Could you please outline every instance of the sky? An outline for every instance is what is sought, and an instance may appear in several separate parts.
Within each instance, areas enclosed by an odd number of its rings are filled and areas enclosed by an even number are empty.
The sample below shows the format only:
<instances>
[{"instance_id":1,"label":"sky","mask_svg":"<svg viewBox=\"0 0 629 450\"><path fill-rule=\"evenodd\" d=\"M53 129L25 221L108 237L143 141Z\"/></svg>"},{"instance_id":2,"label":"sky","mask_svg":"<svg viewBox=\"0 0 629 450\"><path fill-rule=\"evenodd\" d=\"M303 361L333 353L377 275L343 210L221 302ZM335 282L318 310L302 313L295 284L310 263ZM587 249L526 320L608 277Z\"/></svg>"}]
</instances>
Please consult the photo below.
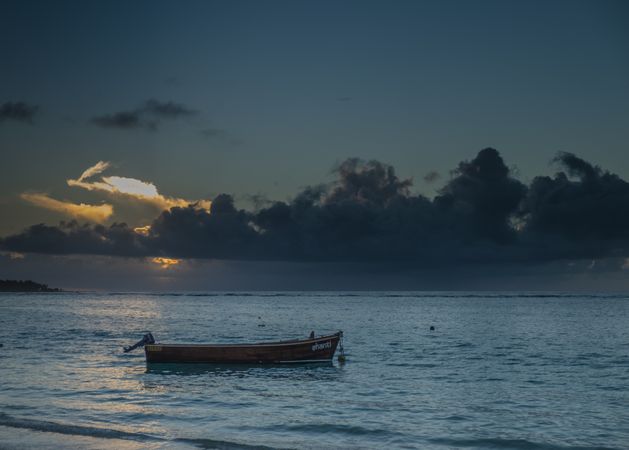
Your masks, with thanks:
<instances>
[{"instance_id":1,"label":"sky","mask_svg":"<svg viewBox=\"0 0 629 450\"><path fill-rule=\"evenodd\" d=\"M623 1L318 1L54 2L3 1L0 18L0 278L29 278L72 289L178 290L283 289L495 289L621 290L629 288L629 136L629 5Z\"/></svg>"}]
</instances>

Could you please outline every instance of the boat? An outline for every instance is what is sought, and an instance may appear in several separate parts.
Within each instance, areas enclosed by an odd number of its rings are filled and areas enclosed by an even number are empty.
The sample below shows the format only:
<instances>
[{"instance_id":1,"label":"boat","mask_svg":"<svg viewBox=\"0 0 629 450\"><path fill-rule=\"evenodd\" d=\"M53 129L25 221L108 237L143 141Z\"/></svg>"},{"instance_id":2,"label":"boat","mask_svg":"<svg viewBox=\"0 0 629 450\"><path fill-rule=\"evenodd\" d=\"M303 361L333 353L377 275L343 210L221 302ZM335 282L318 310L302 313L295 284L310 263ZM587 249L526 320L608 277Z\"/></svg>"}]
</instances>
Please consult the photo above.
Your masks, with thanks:
<instances>
[{"instance_id":1,"label":"boat","mask_svg":"<svg viewBox=\"0 0 629 450\"><path fill-rule=\"evenodd\" d=\"M308 339L299 339L271 342L228 344L179 344L157 343L151 333L146 334L139 342L129 347L125 347L123 351L128 352L143 345L147 364L156 363L203 363L232 364L273 364L296 363L312 363L331 362L338 346L341 341L339 361L344 361L342 342L343 332L339 331L333 334L315 337L312 333Z\"/></svg>"}]
</instances>

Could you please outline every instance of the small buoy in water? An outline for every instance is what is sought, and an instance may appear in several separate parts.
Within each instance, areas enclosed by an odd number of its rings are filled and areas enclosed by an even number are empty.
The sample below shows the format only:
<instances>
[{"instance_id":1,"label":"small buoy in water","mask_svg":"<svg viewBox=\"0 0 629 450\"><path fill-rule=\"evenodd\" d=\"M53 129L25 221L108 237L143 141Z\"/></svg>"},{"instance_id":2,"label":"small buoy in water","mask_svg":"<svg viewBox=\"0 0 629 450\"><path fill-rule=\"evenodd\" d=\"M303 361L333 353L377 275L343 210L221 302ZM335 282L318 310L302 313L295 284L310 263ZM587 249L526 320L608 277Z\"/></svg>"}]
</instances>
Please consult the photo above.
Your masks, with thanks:
<instances>
[{"instance_id":1,"label":"small buoy in water","mask_svg":"<svg viewBox=\"0 0 629 450\"><path fill-rule=\"evenodd\" d=\"M434 326L430 326L430 331L434 331L435 329L435 327Z\"/></svg>"},{"instance_id":2,"label":"small buoy in water","mask_svg":"<svg viewBox=\"0 0 629 450\"><path fill-rule=\"evenodd\" d=\"M346 358L344 354L340 354L339 356L338 354L338 361L339 363L343 363L346 362Z\"/></svg>"}]
</instances>

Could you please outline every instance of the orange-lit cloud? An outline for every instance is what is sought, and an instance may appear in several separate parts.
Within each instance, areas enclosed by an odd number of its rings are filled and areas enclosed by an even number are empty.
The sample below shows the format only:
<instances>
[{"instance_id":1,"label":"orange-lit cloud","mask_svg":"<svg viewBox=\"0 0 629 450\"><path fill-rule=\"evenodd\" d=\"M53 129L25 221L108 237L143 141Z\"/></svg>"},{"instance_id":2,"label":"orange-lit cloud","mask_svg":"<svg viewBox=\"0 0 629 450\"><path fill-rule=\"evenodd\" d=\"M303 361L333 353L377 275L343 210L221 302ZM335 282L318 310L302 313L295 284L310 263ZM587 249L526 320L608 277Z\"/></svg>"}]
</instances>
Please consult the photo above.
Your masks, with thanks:
<instances>
[{"instance_id":1,"label":"orange-lit cloud","mask_svg":"<svg viewBox=\"0 0 629 450\"><path fill-rule=\"evenodd\" d=\"M162 257L154 257L151 261L156 264L160 265L162 269L166 269L177 265L180 264L181 260L179 259L170 258Z\"/></svg>"},{"instance_id":2,"label":"orange-lit cloud","mask_svg":"<svg viewBox=\"0 0 629 450\"><path fill-rule=\"evenodd\" d=\"M150 225L145 225L147 226L137 227L134 228L134 232L135 232L141 235L146 236L149 234L151 227Z\"/></svg>"},{"instance_id":3,"label":"orange-lit cloud","mask_svg":"<svg viewBox=\"0 0 629 450\"><path fill-rule=\"evenodd\" d=\"M67 179L68 186L80 187L90 191L97 190L104 191L116 195L122 195L154 205L158 209L165 210L174 207L185 207L193 203L198 208L209 209L212 202L205 200L195 201L165 196L161 195L153 183L131 178L115 176L101 177L101 181L90 181L89 179L101 173L110 167L110 162L100 161L93 166L85 170L78 179Z\"/></svg>"},{"instance_id":4,"label":"orange-lit cloud","mask_svg":"<svg viewBox=\"0 0 629 450\"><path fill-rule=\"evenodd\" d=\"M85 170L79 178L79 181L82 181L93 176L103 172L110 167L110 162L100 161L93 166Z\"/></svg>"},{"instance_id":5,"label":"orange-lit cloud","mask_svg":"<svg viewBox=\"0 0 629 450\"><path fill-rule=\"evenodd\" d=\"M113 213L113 206L109 204L94 205L81 203L80 204L54 199L43 193L24 193L19 196L28 202L40 207L65 214L71 217L82 218L94 222L101 223L107 220Z\"/></svg>"}]
</instances>

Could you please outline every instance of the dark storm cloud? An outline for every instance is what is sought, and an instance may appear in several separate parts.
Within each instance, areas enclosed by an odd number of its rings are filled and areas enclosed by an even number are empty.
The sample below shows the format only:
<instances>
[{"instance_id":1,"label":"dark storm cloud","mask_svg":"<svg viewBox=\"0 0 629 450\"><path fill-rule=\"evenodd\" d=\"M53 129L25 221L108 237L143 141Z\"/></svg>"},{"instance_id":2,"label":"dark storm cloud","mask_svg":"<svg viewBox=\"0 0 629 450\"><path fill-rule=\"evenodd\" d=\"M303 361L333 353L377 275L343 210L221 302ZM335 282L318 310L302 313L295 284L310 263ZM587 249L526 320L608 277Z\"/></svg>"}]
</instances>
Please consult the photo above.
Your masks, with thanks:
<instances>
[{"instance_id":1,"label":"dark storm cloud","mask_svg":"<svg viewBox=\"0 0 629 450\"><path fill-rule=\"evenodd\" d=\"M142 236L132 231L124 224L114 224L109 227L98 225L81 225L75 221L62 222L57 226L50 226L43 224L33 225L22 233L3 239L2 245L7 248L12 247L23 248L26 253L61 254L92 254L126 256L143 256L147 250L141 241Z\"/></svg>"},{"instance_id":2,"label":"dark storm cloud","mask_svg":"<svg viewBox=\"0 0 629 450\"><path fill-rule=\"evenodd\" d=\"M153 222L148 238L151 246L160 253L180 257L208 257L222 259L248 259L255 258L255 249L258 239L258 234L250 225L251 215L234 207L232 197L226 194L222 194L214 199L209 213L205 210L190 207L184 208L174 208L164 212Z\"/></svg>"},{"instance_id":3,"label":"dark storm cloud","mask_svg":"<svg viewBox=\"0 0 629 450\"><path fill-rule=\"evenodd\" d=\"M496 150L489 148L481 151L474 159L460 163L449 180L432 200L411 192L411 180L398 178L393 167L377 161L346 160L334 170L335 182L305 188L289 202L267 202L255 211L237 209L231 196L222 194L215 198L209 211L191 206L171 208L155 219L147 235L140 235L124 224L115 224L110 227L81 225L74 222L56 227L37 224L20 234L5 238L0 245L5 251L61 254L78 253L131 256L160 256L249 260L322 261L337 262L396 262L418 267L430 267L521 262L535 263L565 259L594 258L605 256L629 257L629 184L617 176L604 171L571 154L561 153L556 160L565 169L552 177L536 177L528 187L516 179Z\"/></svg>"},{"instance_id":4,"label":"dark storm cloud","mask_svg":"<svg viewBox=\"0 0 629 450\"><path fill-rule=\"evenodd\" d=\"M532 233L559 236L574 241L576 245L582 245L587 242L596 244L603 248L626 244L618 242L629 239L629 184L618 176L591 164L569 153L560 153L555 160L565 168L565 172L559 172L553 177L536 177L531 183L528 196L522 205L522 214L525 219L526 230Z\"/></svg>"},{"instance_id":5,"label":"dark storm cloud","mask_svg":"<svg viewBox=\"0 0 629 450\"><path fill-rule=\"evenodd\" d=\"M32 124L33 120L39 109L38 106L28 104L24 102L6 102L0 106L0 123L4 121L8 121L10 120Z\"/></svg>"},{"instance_id":6,"label":"dark storm cloud","mask_svg":"<svg viewBox=\"0 0 629 450\"><path fill-rule=\"evenodd\" d=\"M470 234L477 237L483 236L500 243L511 241L515 239L515 231L510 225L509 220L526 194L526 187L520 182L510 176L510 171L506 166L496 149L488 148L481 151L473 161L460 163L458 168L454 171L455 177L440 191L440 195L436 197L434 203L441 208L446 208L453 219L452 224L459 229L458 234Z\"/></svg>"},{"instance_id":7,"label":"dark storm cloud","mask_svg":"<svg viewBox=\"0 0 629 450\"><path fill-rule=\"evenodd\" d=\"M198 112L184 105L170 101L164 102L153 99L149 99L136 109L97 116L91 119L91 123L106 128L131 129L146 129L154 131L158 128L161 120L170 120L195 116Z\"/></svg>"}]
</instances>

